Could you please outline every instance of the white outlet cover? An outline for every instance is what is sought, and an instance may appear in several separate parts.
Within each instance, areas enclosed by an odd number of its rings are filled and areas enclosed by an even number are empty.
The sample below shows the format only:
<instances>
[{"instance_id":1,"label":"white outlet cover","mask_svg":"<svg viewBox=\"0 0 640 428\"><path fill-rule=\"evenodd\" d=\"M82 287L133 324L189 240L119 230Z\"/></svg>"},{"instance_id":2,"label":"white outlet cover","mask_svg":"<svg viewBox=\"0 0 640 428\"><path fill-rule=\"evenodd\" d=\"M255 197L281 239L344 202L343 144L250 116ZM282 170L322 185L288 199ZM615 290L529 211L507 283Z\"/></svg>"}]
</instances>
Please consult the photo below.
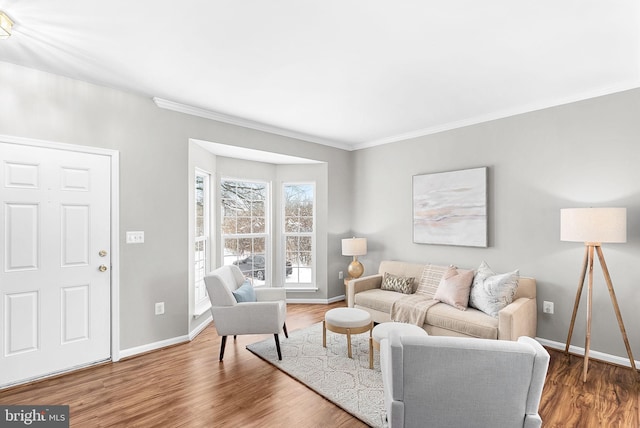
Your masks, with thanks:
<instances>
[{"instance_id":1,"label":"white outlet cover","mask_svg":"<svg viewBox=\"0 0 640 428\"><path fill-rule=\"evenodd\" d=\"M156 315L160 315L164 314L164 302L159 302L155 304L155 313Z\"/></svg>"}]
</instances>

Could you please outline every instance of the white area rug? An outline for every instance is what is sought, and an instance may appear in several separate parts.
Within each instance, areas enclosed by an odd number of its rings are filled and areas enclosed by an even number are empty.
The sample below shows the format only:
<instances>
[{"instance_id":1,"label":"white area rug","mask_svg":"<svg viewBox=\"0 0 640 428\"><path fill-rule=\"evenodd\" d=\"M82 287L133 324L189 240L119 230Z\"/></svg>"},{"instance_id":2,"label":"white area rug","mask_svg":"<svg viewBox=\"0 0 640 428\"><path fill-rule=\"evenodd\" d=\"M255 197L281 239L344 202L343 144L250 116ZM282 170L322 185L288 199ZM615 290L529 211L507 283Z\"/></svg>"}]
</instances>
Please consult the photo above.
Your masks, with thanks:
<instances>
[{"instance_id":1,"label":"white area rug","mask_svg":"<svg viewBox=\"0 0 640 428\"><path fill-rule=\"evenodd\" d=\"M369 370L369 354L368 333L352 335L352 345L353 359L348 358L347 353L346 336L327 331L327 348L322 347L322 324L321 322L304 329L290 332L288 340L281 335L282 362L278 360L273 337L248 345L247 349L291 376L372 427L383 427L384 411L383 388L379 365L379 353L374 349L374 368Z\"/></svg>"}]
</instances>

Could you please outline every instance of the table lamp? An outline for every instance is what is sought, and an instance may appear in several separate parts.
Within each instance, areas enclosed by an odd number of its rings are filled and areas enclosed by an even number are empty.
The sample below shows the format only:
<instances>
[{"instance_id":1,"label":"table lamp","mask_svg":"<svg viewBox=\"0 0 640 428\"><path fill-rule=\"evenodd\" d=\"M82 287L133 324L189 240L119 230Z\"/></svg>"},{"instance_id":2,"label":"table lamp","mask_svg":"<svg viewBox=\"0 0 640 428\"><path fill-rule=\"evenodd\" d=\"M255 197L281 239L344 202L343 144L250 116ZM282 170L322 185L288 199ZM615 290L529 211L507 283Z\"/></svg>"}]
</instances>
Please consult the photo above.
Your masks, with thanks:
<instances>
[{"instance_id":1,"label":"table lamp","mask_svg":"<svg viewBox=\"0 0 640 428\"><path fill-rule=\"evenodd\" d=\"M354 238L342 239L342 255L347 256L353 256L353 260L348 267L348 274L350 278L359 278L364 272L364 266L358 261L357 256L366 255L367 251L367 243L366 238L360 238L352 237Z\"/></svg>"}]
</instances>

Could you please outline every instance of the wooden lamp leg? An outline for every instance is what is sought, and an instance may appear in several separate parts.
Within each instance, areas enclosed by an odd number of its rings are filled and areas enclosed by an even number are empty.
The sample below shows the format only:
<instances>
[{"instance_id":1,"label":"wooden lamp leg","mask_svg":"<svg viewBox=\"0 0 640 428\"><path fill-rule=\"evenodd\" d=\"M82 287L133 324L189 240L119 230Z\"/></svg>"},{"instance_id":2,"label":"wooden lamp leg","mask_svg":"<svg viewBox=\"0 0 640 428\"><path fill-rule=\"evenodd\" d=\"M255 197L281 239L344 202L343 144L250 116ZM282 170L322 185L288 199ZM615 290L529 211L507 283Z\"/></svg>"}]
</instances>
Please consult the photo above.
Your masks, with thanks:
<instances>
[{"instance_id":1,"label":"wooden lamp leg","mask_svg":"<svg viewBox=\"0 0 640 428\"><path fill-rule=\"evenodd\" d=\"M583 382L586 382L588 367L591 336L592 305L593 285L593 279L594 247L590 245L588 248L588 281L587 304L587 320L585 340L585 346L583 368Z\"/></svg>"},{"instance_id":2,"label":"wooden lamp leg","mask_svg":"<svg viewBox=\"0 0 640 428\"><path fill-rule=\"evenodd\" d=\"M630 362L632 368L640 380L624 325L611 279L600 245L590 243L585 245L585 256L581 275L577 291L565 348L565 355L569 358L569 349L585 279L588 271L587 312L583 370L583 382L586 382L588 369L591 335L592 311L593 279L594 251L597 253L617 319Z\"/></svg>"},{"instance_id":3,"label":"wooden lamp leg","mask_svg":"<svg viewBox=\"0 0 640 428\"><path fill-rule=\"evenodd\" d=\"M630 362L630 364L637 376L638 374L635 363L629 343L626 331L624 325L611 279L601 248L602 247L596 247L598 256L605 278L606 282L619 326L627 352Z\"/></svg>"},{"instance_id":4,"label":"wooden lamp leg","mask_svg":"<svg viewBox=\"0 0 640 428\"><path fill-rule=\"evenodd\" d=\"M588 246L585 246L585 253L583 265L580 279L578 285L574 306L569 329L568 336L566 341L565 354L569 363L569 349L575 323L576 316L578 309L585 280L588 263Z\"/></svg>"}]
</instances>

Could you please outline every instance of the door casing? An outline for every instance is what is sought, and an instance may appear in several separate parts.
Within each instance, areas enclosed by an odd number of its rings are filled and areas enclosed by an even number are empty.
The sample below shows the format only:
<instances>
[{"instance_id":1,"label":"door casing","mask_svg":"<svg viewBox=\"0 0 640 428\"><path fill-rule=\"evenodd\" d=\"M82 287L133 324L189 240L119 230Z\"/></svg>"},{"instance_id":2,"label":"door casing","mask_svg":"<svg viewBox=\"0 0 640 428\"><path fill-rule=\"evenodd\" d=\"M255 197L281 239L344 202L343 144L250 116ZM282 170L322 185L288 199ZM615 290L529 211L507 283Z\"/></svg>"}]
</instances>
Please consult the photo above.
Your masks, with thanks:
<instances>
[{"instance_id":1,"label":"door casing","mask_svg":"<svg viewBox=\"0 0 640 428\"><path fill-rule=\"evenodd\" d=\"M46 148L107 156L111 157L111 256L111 361L116 362L120 359L120 339L119 300L120 269L119 256L120 252L119 241L119 152L115 150L79 145L54 142L0 134L0 141L20 145Z\"/></svg>"}]
</instances>

